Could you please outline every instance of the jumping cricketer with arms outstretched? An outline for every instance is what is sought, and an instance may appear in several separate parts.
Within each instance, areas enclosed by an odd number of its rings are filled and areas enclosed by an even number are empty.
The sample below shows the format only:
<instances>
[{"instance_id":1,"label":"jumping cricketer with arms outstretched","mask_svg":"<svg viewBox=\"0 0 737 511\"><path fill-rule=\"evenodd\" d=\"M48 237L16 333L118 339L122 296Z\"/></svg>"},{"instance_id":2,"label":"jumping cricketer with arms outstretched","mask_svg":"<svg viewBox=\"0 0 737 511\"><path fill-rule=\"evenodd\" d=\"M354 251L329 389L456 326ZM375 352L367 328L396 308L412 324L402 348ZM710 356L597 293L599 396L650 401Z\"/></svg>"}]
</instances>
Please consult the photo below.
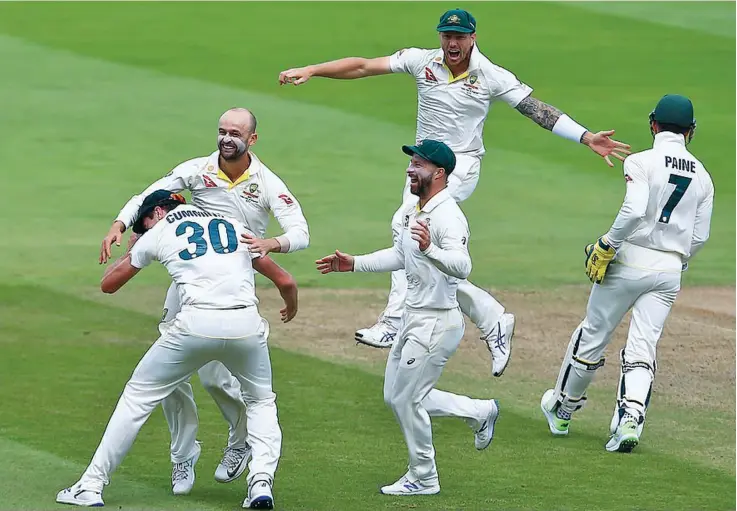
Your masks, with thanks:
<instances>
[{"instance_id":1,"label":"jumping cricketer with arms outstretched","mask_svg":"<svg viewBox=\"0 0 737 511\"><path fill-rule=\"evenodd\" d=\"M245 239L252 251L265 255L271 252L292 252L306 248L309 243L308 226L299 203L280 178L258 159L250 149L257 140L255 116L246 108L234 108L224 113L219 120L217 144L219 149L208 156L185 161L131 200L123 207L102 244L100 262L108 261L112 243L120 243L123 231L132 225L144 198L154 190L163 189L178 192L186 189L191 191L193 204L206 211L237 219L253 233ZM201 382L215 401L229 425L228 444L221 462L214 473L218 482L230 482L239 477L247 466L250 448L246 442L245 404L242 399L239 383L221 362L215 360L198 371ZM193 485L195 477L194 462L199 450L196 440L197 411L190 383L185 381L161 403L171 432L172 489L175 494L188 494ZM181 306L180 291L173 282L167 292L160 329L162 333L173 322ZM263 240L271 212L285 233L280 236Z\"/></svg>"},{"instance_id":2,"label":"jumping cricketer with arms outstretched","mask_svg":"<svg viewBox=\"0 0 737 511\"><path fill-rule=\"evenodd\" d=\"M626 193L624 202L609 231L586 249L586 273L594 284L590 294L585 318L572 335L555 388L545 392L541 401L542 410L554 435L567 435L572 414L585 405L587 389L597 369L604 365L604 353L615 329L630 308L632 315L626 345L620 352L621 371L614 414L610 426L611 436L605 447L607 451L629 452L639 444L651 395L656 368L656 347L667 318L681 286L681 273L709 237L714 191L712 180L705 168L687 149L696 127L691 100L679 95L665 95L650 116L650 128L654 138L653 148L630 156L624 162Z\"/></svg>"},{"instance_id":3,"label":"jumping cricketer with arms outstretched","mask_svg":"<svg viewBox=\"0 0 737 511\"><path fill-rule=\"evenodd\" d=\"M174 320L142 358L125 387L92 461L76 484L58 493L56 502L90 507L103 505L102 490L127 453L141 428L157 405L202 366L215 360L223 364L238 380L247 403L248 441L252 448L247 495L242 507L273 509L272 483L280 455L281 439L267 343L268 323L259 315L254 287L254 268L280 285L286 305L286 315L293 314L297 307L297 289L292 278L269 258L250 251L237 239L248 230L237 221L185 204L183 197L166 190L156 190L143 200L132 230L142 236L132 238L132 245L124 255L106 270L100 286L104 292L113 294L155 259L164 265L180 291L181 307Z\"/></svg>"},{"instance_id":4,"label":"jumping cricketer with arms outstretched","mask_svg":"<svg viewBox=\"0 0 737 511\"><path fill-rule=\"evenodd\" d=\"M415 77L418 93L416 142L428 138L445 141L456 154L458 164L449 179L448 193L458 202L466 200L472 193L478 182L482 158L485 152L482 137L484 124L492 104L501 100L544 128L562 137L587 146L611 165L610 156L623 160L629 146L611 139L612 131L591 133L559 110L531 96L532 89L507 70L491 62L479 49L476 43L476 19L467 11L456 9L443 13L437 26L441 49L404 49L390 56L369 59L354 57L283 71L279 76L279 83L300 85L315 77L354 79L392 73L406 73ZM461 309L477 326L491 353L493 376L501 376L509 361L515 319L493 296L464 279L459 283L457 294ZM355 340L376 347L389 347L394 341L407 291L407 282L402 272L393 272L388 305L376 325L356 331ZM403 205L392 218L392 231L394 239L400 235ZM403 201L409 198L409 179L404 188Z\"/></svg>"},{"instance_id":5,"label":"jumping cricketer with arms outstretched","mask_svg":"<svg viewBox=\"0 0 737 511\"><path fill-rule=\"evenodd\" d=\"M470 274L472 263L468 251L469 231L466 218L448 190L448 180L456 165L456 159L451 149L441 142L427 139L414 146L403 146L403 151L412 158L407 172L414 204L409 200L403 210L400 235L395 237L393 247L361 256L352 256L338 251L317 261L317 268L321 273L358 271L373 272L404 271L408 282L407 297L396 340L388 357L384 385L384 399L397 418L409 451L409 471L395 483L381 488L381 493L392 495L422 495L439 493L440 488L435 458L430 417L447 416L462 418L475 430L475 447L480 450L490 445L499 411L496 400L479 400L434 389L446 363L458 347L464 332L464 321L456 296L457 285Z\"/></svg>"}]
</instances>

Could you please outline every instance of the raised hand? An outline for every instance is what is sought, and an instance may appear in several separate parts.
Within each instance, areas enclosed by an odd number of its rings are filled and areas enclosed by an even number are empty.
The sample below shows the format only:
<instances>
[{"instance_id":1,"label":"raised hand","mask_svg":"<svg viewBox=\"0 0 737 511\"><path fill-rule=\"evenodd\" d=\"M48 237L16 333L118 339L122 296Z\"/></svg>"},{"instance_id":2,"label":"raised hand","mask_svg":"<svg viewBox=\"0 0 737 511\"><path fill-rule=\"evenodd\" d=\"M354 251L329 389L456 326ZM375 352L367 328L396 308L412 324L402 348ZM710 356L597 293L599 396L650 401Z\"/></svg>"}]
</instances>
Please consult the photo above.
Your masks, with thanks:
<instances>
[{"instance_id":1,"label":"raised hand","mask_svg":"<svg viewBox=\"0 0 737 511\"><path fill-rule=\"evenodd\" d=\"M419 219L416 224L411 227L411 235L412 239L418 242L420 250L423 252L427 250L431 242L430 232L428 227L426 223Z\"/></svg>"},{"instance_id":2,"label":"raised hand","mask_svg":"<svg viewBox=\"0 0 737 511\"><path fill-rule=\"evenodd\" d=\"M611 156L623 162L627 155L631 154L630 148L631 146L613 139L611 137L616 132L612 130L596 132L595 134L589 132L584 135L583 142L593 151L602 157L610 167L614 166L609 156Z\"/></svg>"}]
</instances>

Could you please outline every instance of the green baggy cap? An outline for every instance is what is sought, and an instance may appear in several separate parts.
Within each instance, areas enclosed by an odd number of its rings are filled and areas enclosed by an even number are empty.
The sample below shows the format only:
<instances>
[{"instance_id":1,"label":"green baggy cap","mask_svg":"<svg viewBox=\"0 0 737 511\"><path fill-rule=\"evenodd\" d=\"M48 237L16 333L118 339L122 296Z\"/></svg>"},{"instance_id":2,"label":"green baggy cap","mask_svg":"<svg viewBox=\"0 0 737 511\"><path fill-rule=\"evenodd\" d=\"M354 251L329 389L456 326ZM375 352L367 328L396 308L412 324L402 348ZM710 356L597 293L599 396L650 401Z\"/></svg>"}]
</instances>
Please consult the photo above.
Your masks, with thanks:
<instances>
[{"instance_id":1,"label":"green baggy cap","mask_svg":"<svg viewBox=\"0 0 737 511\"><path fill-rule=\"evenodd\" d=\"M469 12L461 9L454 9L446 12L441 16L437 27L437 31L442 32L449 32L472 33L476 33L476 20Z\"/></svg>"},{"instance_id":2,"label":"green baggy cap","mask_svg":"<svg viewBox=\"0 0 737 511\"><path fill-rule=\"evenodd\" d=\"M452 150L445 144L435 140L427 139L422 141L418 144L413 146L402 145L402 151L408 155L417 155L446 170L447 173L451 173L454 169L456 165L456 157Z\"/></svg>"}]
</instances>

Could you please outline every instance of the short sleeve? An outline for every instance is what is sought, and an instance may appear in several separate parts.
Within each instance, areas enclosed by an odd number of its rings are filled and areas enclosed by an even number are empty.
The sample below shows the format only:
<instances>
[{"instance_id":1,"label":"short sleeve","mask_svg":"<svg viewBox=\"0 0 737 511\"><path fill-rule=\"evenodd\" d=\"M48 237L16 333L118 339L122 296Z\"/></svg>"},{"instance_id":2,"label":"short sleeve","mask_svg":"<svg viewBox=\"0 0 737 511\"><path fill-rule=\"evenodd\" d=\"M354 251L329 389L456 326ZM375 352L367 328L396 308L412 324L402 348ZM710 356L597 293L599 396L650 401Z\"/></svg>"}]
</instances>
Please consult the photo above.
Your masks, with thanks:
<instances>
[{"instance_id":1,"label":"short sleeve","mask_svg":"<svg viewBox=\"0 0 737 511\"><path fill-rule=\"evenodd\" d=\"M409 48L400 50L390 56L390 68L393 73L407 73L413 75L417 75L424 67L427 50L415 48Z\"/></svg>"},{"instance_id":2,"label":"short sleeve","mask_svg":"<svg viewBox=\"0 0 737 511\"><path fill-rule=\"evenodd\" d=\"M533 89L529 86L521 81L511 72L490 62L486 69L491 85L491 92L492 100L500 100L515 108L520 102L531 94Z\"/></svg>"},{"instance_id":3,"label":"short sleeve","mask_svg":"<svg viewBox=\"0 0 737 511\"><path fill-rule=\"evenodd\" d=\"M149 231L142 235L132 248L130 253L131 259L131 265L139 269L141 269L149 265L152 261L156 259L156 234Z\"/></svg>"}]
</instances>

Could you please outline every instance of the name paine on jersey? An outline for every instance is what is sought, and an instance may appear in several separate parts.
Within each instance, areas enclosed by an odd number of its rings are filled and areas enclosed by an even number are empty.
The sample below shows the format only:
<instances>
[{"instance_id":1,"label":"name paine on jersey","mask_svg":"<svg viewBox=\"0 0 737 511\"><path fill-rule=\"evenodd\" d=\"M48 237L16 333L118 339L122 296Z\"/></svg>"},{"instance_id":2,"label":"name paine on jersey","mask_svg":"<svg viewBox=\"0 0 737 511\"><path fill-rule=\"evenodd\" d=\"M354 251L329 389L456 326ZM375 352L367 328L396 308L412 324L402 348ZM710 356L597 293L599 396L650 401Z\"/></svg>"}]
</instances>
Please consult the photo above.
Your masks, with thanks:
<instances>
[{"instance_id":1,"label":"name paine on jersey","mask_svg":"<svg viewBox=\"0 0 737 511\"><path fill-rule=\"evenodd\" d=\"M664 156L664 167L694 173L696 172L696 162L692 160L684 158L669 156Z\"/></svg>"}]
</instances>

